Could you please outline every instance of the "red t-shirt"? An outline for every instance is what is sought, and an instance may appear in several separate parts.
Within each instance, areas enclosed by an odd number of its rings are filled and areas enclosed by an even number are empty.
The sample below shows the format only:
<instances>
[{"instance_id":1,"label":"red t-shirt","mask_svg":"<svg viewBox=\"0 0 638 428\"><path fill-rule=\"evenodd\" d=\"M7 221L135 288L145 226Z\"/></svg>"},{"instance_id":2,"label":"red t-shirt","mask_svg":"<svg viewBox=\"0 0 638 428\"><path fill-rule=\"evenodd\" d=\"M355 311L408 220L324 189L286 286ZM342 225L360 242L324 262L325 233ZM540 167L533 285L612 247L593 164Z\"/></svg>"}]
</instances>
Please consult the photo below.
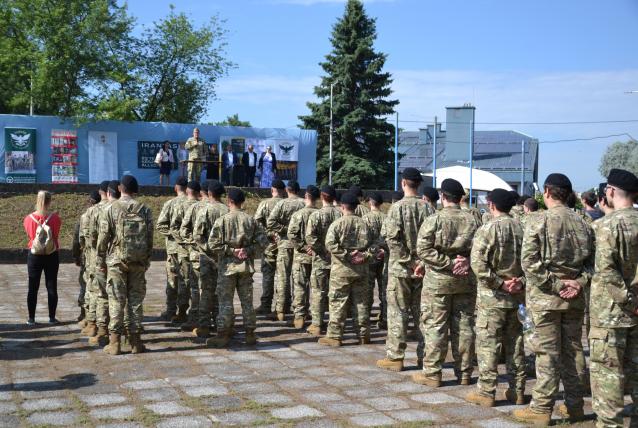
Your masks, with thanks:
<instances>
[{"instance_id":1,"label":"red t-shirt","mask_svg":"<svg viewBox=\"0 0 638 428\"><path fill-rule=\"evenodd\" d=\"M38 223L31 218L32 214L37 220L43 223L47 216L43 217L39 213L35 212L26 216L23 222L23 225L29 239L28 243L27 248L31 249L33 240L38 226ZM52 230L53 235L56 247L56 249L59 249L59 234L62 222L60 218L57 213L52 213L48 223L47 223Z\"/></svg>"}]
</instances>

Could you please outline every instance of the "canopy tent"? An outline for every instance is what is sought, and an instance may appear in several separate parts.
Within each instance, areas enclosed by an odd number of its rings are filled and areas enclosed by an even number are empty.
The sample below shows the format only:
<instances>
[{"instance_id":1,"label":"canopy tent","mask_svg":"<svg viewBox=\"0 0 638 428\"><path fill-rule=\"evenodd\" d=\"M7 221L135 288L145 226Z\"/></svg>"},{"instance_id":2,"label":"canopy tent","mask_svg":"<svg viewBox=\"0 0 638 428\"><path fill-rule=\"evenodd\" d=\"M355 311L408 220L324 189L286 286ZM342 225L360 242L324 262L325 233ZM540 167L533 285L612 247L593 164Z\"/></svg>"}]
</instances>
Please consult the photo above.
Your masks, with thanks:
<instances>
[{"instance_id":1,"label":"canopy tent","mask_svg":"<svg viewBox=\"0 0 638 428\"><path fill-rule=\"evenodd\" d=\"M449 178L459 181L464 188L470 189L470 171L472 171L472 191L491 191L498 187L507 190L513 190L504 180L492 173L477 169L473 169L463 166L450 166L452 167L441 168L436 170L436 188L440 188L442 181ZM432 177L433 173L425 173L426 176Z\"/></svg>"}]
</instances>

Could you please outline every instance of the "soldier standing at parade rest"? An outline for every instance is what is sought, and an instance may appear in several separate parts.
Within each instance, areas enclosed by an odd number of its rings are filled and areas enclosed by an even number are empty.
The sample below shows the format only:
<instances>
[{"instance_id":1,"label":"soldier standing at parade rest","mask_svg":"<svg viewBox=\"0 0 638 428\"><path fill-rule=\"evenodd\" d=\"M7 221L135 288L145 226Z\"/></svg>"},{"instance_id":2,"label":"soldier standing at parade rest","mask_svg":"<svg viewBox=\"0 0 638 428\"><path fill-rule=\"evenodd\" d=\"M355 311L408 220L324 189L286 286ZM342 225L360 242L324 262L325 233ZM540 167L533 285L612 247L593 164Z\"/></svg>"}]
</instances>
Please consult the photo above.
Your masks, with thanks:
<instances>
[{"instance_id":1,"label":"soldier standing at parade rest","mask_svg":"<svg viewBox=\"0 0 638 428\"><path fill-rule=\"evenodd\" d=\"M514 411L513 416L520 421L549 425L560 381L563 381L565 402L558 410L572 421L581 420L583 416L583 404L584 386L578 372L577 357L583 352L582 343L583 314L585 305L582 290L589 283L593 270L593 239L591 229L581 216L567 208L566 203L572 191L571 181L562 173L549 174L544 184L544 200L548 210L528 220L525 228L521 258L526 280L526 302L535 326L534 351L536 355L536 383L533 390L532 400L528 408Z\"/></svg>"},{"instance_id":2,"label":"soldier standing at parade rest","mask_svg":"<svg viewBox=\"0 0 638 428\"><path fill-rule=\"evenodd\" d=\"M276 267L277 251L277 242L271 242L265 250L261 262L262 284L261 305L256 309L256 313L260 315L270 315L272 312L272 302L274 295L274 283ZM283 181L279 179L272 180L271 191L271 198L261 201L258 206L254 216L255 220L266 230L268 217L274 208L285 196L285 185Z\"/></svg>"},{"instance_id":3,"label":"soldier standing at parade rest","mask_svg":"<svg viewBox=\"0 0 638 428\"><path fill-rule=\"evenodd\" d=\"M85 300L85 296L87 288L87 281L90 269L89 265L91 256L90 249L87 245L85 235L81 233L82 226L82 222L86 221L86 217L89 209L99 203L101 199L100 193L96 190L91 193L88 199L89 208L81 215L80 220L75 227L72 245L72 253L75 264L80 268L78 280L80 285L80 290L78 298L78 305L80 308L80 314L77 320L79 322L83 321L86 315ZM87 324L85 323L83 327Z\"/></svg>"},{"instance_id":4,"label":"soldier standing at parade rest","mask_svg":"<svg viewBox=\"0 0 638 428\"><path fill-rule=\"evenodd\" d=\"M488 204L488 210L482 214L481 220L481 224L485 224L492 220L493 216L489 209L489 203L492 201L491 196L491 192L488 192L486 196L486 201ZM511 209L510 212L511 214Z\"/></svg>"},{"instance_id":5,"label":"soldier standing at parade rest","mask_svg":"<svg viewBox=\"0 0 638 428\"><path fill-rule=\"evenodd\" d=\"M470 206L469 203L470 197L469 193L469 189L464 189L464 194L461 199L460 204L461 209L470 213L474 216L479 226L482 224L482 215L478 208Z\"/></svg>"},{"instance_id":6,"label":"soldier standing at parade rest","mask_svg":"<svg viewBox=\"0 0 638 428\"><path fill-rule=\"evenodd\" d=\"M432 214L437 210L437 203L440 198L439 193L436 189L431 186L422 186L421 191L423 201L430 206Z\"/></svg>"},{"instance_id":7,"label":"soldier standing at parade rest","mask_svg":"<svg viewBox=\"0 0 638 428\"><path fill-rule=\"evenodd\" d=\"M306 206L293 214L290 221L287 234L288 238L293 244L295 249L292 270L293 293L294 299L292 305L294 316L293 326L297 329L302 329L308 314L309 306L309 288L312 265L312 256L306 241L306 228L309 216L317 210L315 204L320 195L319 189L315 186L309 185L306 189L304 200Z\"/></svg>"},{"instance_id":8,"label":"soldier standing at parade rest","mask_svg":"<svg viewBox=\"0 0 638 428\"><path fill-rule=\"evenodd\" d=\"M356 216L362 217L369 212L369 209L363 204L364 200L364 195L361 187L357 185L354 185L349 188L348 192L356 196L359 203L358 204L355 213Z\"/></svg>"},{"instance_id":9,"label":"soldier standing at parade rest","mask_svg":"<svg viewBox=\"0 0 638 428\"><path fill-rule=\"evenodd\" d=\"M291 297L292 293L291 286L291 278L294 249L292 242L288 239L287 232L291 217L297 211L301 209L305 206L303 199L298 196L299 189L299 185L295 180L290 180L287 185L286 190L289 197L279 202L274 208L267 220L267 231L271 240L277 241L277 260L276 265L277 281L275 285L276 305L276 319L279 321L284 321L286 313L290 313Z\"/></svg>"},{"instance_id":10,"label":"soldier standing at parade rest","mask_svg":"<svg viewBox=\"0 0 638 428\"><path fill-rule=\"evenodd\" d=\"M516 202L513 196L506 190L498 188L491 191L488 207L493 219L479 228L474 237L471 255L471 267L478 280L476 332L477 353L479 372L478 389L465 397L468 401L487 407L494 407L498 373L498 362L504 349L509 377L509 387L504 396L513 404L524 404L525 372L525 361L522 326L517 317L518 304L524 304L524 290L525 280L521 266L521 250L523 231L520 222L510 217L509 212Z\"/></svg>"},{"instance_id":11,"label":"soldier standing at parade rest","mask_svg":"<svg viewBox=\"0 0 638 428\"><path fill-rule=\"evenodd\" d=\"M470 256L473 237L480 224L473 214L460 208L459 203L465 193L461 184L453 179L445 179L441 186L443 209L425 219L419 231L417 241L417 253L424 266L425 273L421 298L421 328L424 334L425 354L422 371L412 376L414 382L438 388L441 383L442 365L445 360L448 348L448 336L454 360L454 370L460 385L469 385L473 368L474 322L476 292L475 281L470 269Z\"/></svg>"},{"instance_id":12,"label":"soldier standing at parade rest","mask_svg":"<svg viewBox=\"0 0 638 428\"><path fill-rule=\"evenodd\" d=\"M341 216L340 210L332 205L337 195L334 187L330 185L324 185L321 189L321 196L322 208L310 215L306 229L306 240L313 258L310 280L310 311L312 319L311 324L306 331L314 336L320 336L323 325L323 319L328 303L328 294L330 274L331 258L325 246L325 238L330 225Z\"/></svg>"},{"instance_id":13,"label":"soldier standing at parade rest","mask_svg":"<svg viewBox=\"0 0 638 428\"><path fill-rule=\"evenodd\" d=\"M416 168L406 168L402 174L401 184L404 195L402 199L391 206L384 221L381 234L384 238L389 250L388 281L386 292L387 304L387 317L388 329L385 349L387 357L377 361L377 367L393 371L403 371L410 311L415 324L420 318L420 305L423 271L417 255L417 237L419 229L426 218L433 213L429 205L423 204L418 197L418 188L422 181L422 176ZM422 361L423 355L423 342L421 332L416 328L418 341L417 358Z\"/></svg>"},{"instance_id":14,"label":"soldier standing at parade rest","mask_svg":"<svg viewBox=\"0 0 638 428\"><path fill-rule=\"evenodd\" d=\"M166 309L160 316L163 321L172 321L176 316L178 306L188 306L188 294L184 293L185 289L183 283L184 279L181 277L178 256L178 245L171 234L170 229L171 219L174 214L176 207L186 199L186 193L187 181L185 177L178 177L174 189L177 196L164 203L156 224L157 231L165 237L165 244L167 256L166 265L167 280L166 285Z\"/></svg>"},{"instance_id":15,"label":"soldier standing at parade rest","mask_svg":"<svg viewBox=\"0 0 638 428\"><path fill-rule=\"evenodd\" d=\"M125 327L128 328L132 354L146 351L140 336L143 319L143 303L146 292L146 283L145 274L150 265L153 242L153 226L151 210L133 198L138 192L138 182L133 176L124 175L119 188L122 195L120 199L112 203L100 217L100 229L97 244L97 253L96 264L102 272L108 271L109 313L111 318L109 328L109 344L103 349L111 355L121 354L120 337ZM128 325L125 325L124 313L126 310L129 315Z\"/></svg>"},{"instance_id":16,"label":"soldier standing at parade rest","mask_svg":"<svg viewBox=\"0 0 638 428\"><path fill-rule=\"evenodd\" d=\"M252 276L254 272L254 259L258 252L258 247L265 248L268 244L268 240L261 226L249 215L242 210L242 205L245 200L245 194L239 189L233 188L228 191L228 204L230 209L228 213L216 220L208 241L210 252L216 258L219 268L219 281L217 285L217 293L219 302L218 329L217 337L208 340L206 345L218 348L226 347L231 340L234 321L234 312L233 299L236 289L240 300L244 325L246 332L246 345L256 345L256 318L253 306L253 285Z\"/></svg>"},{"instance_id":17,"label":"soldier standing at parade rest","mask_svg":"<svg viewBox=\"0 0 638 428\"><path fill-rule=\"evenodd\" d=\"M596 222L596 241L595 272L591 287L591 329L590 333L592 406L598 417L597 427L623 427L624 391L630 391L633 407L630 414L630 427L638 425L638 322L638 212L633 207L633 201L638 195L638 178L630 172L613 168L609 174L605 194L607 205L614 210Z\"/></svg>"},{"instance_id":18,"label":"soldier standing at parade rest","mask_svg":"<svg viewBox=\"0 0 638 428\"><path fill-rule=\"evenodd\" d=\"M188 181L199 181L201 178L202 165L201 161L205 161L207 158L207 153L208 149L205 141L199 138L199 134L200 132L198 128L193 128L193 136L188 139L185 144L185 147L188 152Z\"/></svg>"},{"instance_id":19,"label":"soldier standing at parade rest","mask_svg":"<svg viewBox=\"0 0 638 428\"><path fill-rule=\"evenodd\" d=\"M372 256L369 262L369 277L368 300L369 317L373 305L375 282L378 288L378 295L380 303L379 308L379 312L378 325L380 329L387 329L387 302L386 298L387 278L387 271L386 267L388 259L387 255L388 251L384 238L381 234L382 226L386 216L380 209L383 202L383 198L379 192L371 192L368 196L370 211L362 217L366 224L371 235L372 243L370 250Z\"/></svg>"},{"instance_id":20,"label":"soldier standing at parade rest","mask_svg":"<svg viewBox=\"0 0 638 428\"><path fill-rule=\"evenodd\" d=\"M524 202L530 197L527 195L520 196L516 191L511 191L512 196L516 198L516 204L511 210L510 215L516 220L522 221L521 220L525 213L524 208Z\"/></svg>"},{"instance_id":21,"label":"soldier standing at parade rest","mask_svg":"<svg viewBox=\"0 0 638 428\"><path fill-rule=\"evenodd\" d=\"M326 336L319 339L318 344L330 346L341 346L343 331L343 327L348 311L348 303L352 304L355 329L360 344L370 344L368 297L368 270L370 254L368 250L372 243L371 236L364 220L354 213L359 202L357 194L348 192L341 197L341 217L333 222L328 229L325 243L326 249L331 253L331 268L329 290L329 322Z\"/></svg>"}]
</instances>

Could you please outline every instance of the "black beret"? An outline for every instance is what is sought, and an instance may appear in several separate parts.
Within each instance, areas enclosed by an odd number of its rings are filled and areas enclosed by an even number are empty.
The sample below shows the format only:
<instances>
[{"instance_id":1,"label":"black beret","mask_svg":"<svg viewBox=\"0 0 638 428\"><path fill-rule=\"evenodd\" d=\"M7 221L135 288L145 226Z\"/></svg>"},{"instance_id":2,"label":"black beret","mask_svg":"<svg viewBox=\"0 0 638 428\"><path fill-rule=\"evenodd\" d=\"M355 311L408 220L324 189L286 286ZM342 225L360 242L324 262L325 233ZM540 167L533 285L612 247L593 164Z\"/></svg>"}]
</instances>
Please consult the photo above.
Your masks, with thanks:
<instances>
[{"instance_id":1,"label":"black beret","mask_svg":"<svg viewBox=\"0 0 638 428\"><path fill-rule=\"evenodd\" d=\"M432 201L435 202L439 200L440 199L439 194L437 190L431 186L424 186L422 189L422 194L427 197Z\"/></svg>"},{"instance_id":2,"label":"black beret","mask_svg":"<svg viewBox=\"0 0 638 428\"><path fill-rule=\"evenodd\" d=\"M499 207L505 209L505 211L509 211L516 203L518 196L513 194L517 192L508 191L504 189L500 188L495 188L490 194L490 201Z\"/></svg>"},{"instance_id":3,"label":"black beret","mask_svg":"<svg viewBox=\"0 0 638 428\"><path fill-rule=\"evenodd\" d=\"M320 191L317 187L313 185L310 185L306 187L306 189L305 193L309 195L313 199L318 199L320 196Z\"/></svg>"},{"instance_id":4,"label":"black beret","mask_svg":"<svg viewBox=\"0 0 638 428\"><path fill-rule=\"evenodd\" d=\"M201 189L200 183L197 181L191 180L193 181L189 181L187 185L187 188L192 190L196 192L199 192Z\"/></svg>"},{"instance_id":5,"label":"black beret","mask_svg":"<svg viewBox=\"0 0 638 428\"><path fill-rule=\"evenodd\" d=\"M217 181L212 181L214 182L209 183L208 192L211 193L216 196L220 196L226 193L225 187L224 186L221 182Z\"/></svg>"},{"instance_id":6,"label":"black beret","mask_svg":"<svg viewBox=\"0 0 638 428\"><path fill-rule=\"evenodd\" d=\"M518 192L514 191L516 190L512 190L510 191L509 191L512 196L517 200L518 200L519 196Z\"/></svg>"},{"instance_id":7,"label":"black beret","mask_svg":"<svg viewBox=\"0 0 638 428\"><path fill-rule=\"evenodd\" d=\"M359 204L359 200L358 196L354 193L348 191L341 196L341 201L340 199L341 204L346 204L354 207L358 205Z\"/></svg>"},{"instance_id":8,"label":"black beret","mask_svg":"<svg viewBox=\"0 0 638 428\"><path fill-rule=\"evenodd\" d=\"M108 180L105 180L101 182L99 186L99 191L105 192L105 194L108 190L109 182Z\"/></svg>"},{"instance_id":9,"label":"black beret","mask_svg":"<svg viewBox=\"0 0 638 428\"><path fill-rule=\"evenodd\" d=\"M441 188L442 192L449 194L453 196L461 197L465 195L465 191L461 183L454 179L448 178L442 181Z\"/></svg>"},{"instance_id":10,"label":"black beret","mask_svg":"<svg viewBox=\"0 0 638 428\"><path fill-rule=\"evenodd\" d=\"M139 189L138 183L136 178L134 176L130 175L124 175L122 178L121 183L123 187L128 191L126 192L134 193L138 193Z\"/></svg>"},{"instance_id":11,"label":"black beret","mask_svg":"<svg viewBox=\"0 0 638 428\"><path fill-rule=\"evenodd\" d=\"M275 179L274 181L273 179L271 186L276 189L281 190L285 189L285 183L280 179Z\"/></svg>"},{"instance_id":12,"label":"black beret","mask_svg":"<svg viewBox=\"0 0 638 428\"><path fill-rule=\"evenodd\" d=\"M620 169L612 169L609 173L607 181L610 186L614 186L619 188L625 191L632 193L638 192L638 178L632 173L628 171Z\"/></svg>"},{"instance_id":13,"label":"black beret","mask_svg":"<svg viewBox=\"0 0 638 428\"><path fill-rule=\"evenodd\" d=\"M598 187L598 193L597 195L599 199L605 196L607 184L605 181L604 183L600 183Z\"/></svg>"},{"instance_id":14,"label":"black beret","mask_svg":"<svg viewBox=\"0 0 638 428\"><path fill-rule=\"evenodd\" d=\"M289 180L287 184L287 188L296 193L299 192L300 188L299 183L295 180Z\"/></svg>"},{"instance_id":15,"label":"black beret","mask_svg":"<svg viewBox=\"0 0 638 428\"><path fill-rule=\"evenodd\" d=\"M423 180L423 178L419 170L415 169L417 168L407 167L402 173L402 178L406 180L414 181L419 182Z\"/></svg>"},{"instance_id":16,"label":"black beret","mask_svg":"<svg viewBox=\"0 0 638 428\"><path fill-rule=\"evenodd\" d=\"M120 181L116 180L111 180L113 181L109 181L108 187L108 191L109 190L116 193L120 191L119 190L118 186L120 185Z\"/></svg>"},{"instance_id":17,"label":"black beret","mask_svg":"<svg viewBox=\"0 0 638 428\"><path fill-rule=\"evenodd\" d=\"M101 201L101 197L99 192L97 191L92 191L90 194L90 199L96 203L98 203Z\"/></svg>"},{"instance_id":18,"label":"black beret","mask_svg":"<svg viewBox=\"0 0 638 428\"><path fill-rule=\"evenodd\" d=\"M572 183L566 175L559 173L552 173L546 178L545 182L545 186L549 185L557 187L567 189L570 193L572 190Z\"/></svg>"},{"instance_id":19,"label":"black beret","mask_svg":"<svg viewBox=\"0 0 638 428\"><path fill-rule=\"evenodd\" d=\"M188 182L186 178L187 177L182 176L178 177L176 181L176 185L180 186L181 187L186 187L188 183Z\"/></svg>"},{"instance_id":20,"label":"black beret","mask_svg":"<svg viewBox=\"0 0 638 428\"><path fill-rule=\"evenodd\" d=\"M360 198L361 197L363 197L363 192L360 186L356 185L352 185L349 189L348 192L349 192L355 195Z\"/></svg>"},{"instance_id":21,"label":"black beret","mask_svg":"<svg viewBox=\"0 0 638 428\"><path fill-rule=\"evenodd\" d=\"M370 192L369 191L368 196L369 199L378 203L383 203L383 198L380 192Z\"/></svg>"},{"instance_id":22,"label":"black beret","mask_svg":"<svg viewBox=\"0 0 638 428\"><path fill-rule=\"evenodd\" d=\"M325 194L333 199L335 199L337 195L337 193L333 185L323 185L321 188L321 193Z\"/></svg>"},{"instance_id":23,"label":"black beret","mask_svg":"<svg viewBox=\"0 0 638 428\"><path fill-rule=\"evenodd\" d=\"M237 188L232 188L228 190L228 199L232 201L237 204L242 204L245 200L245 195L243 191L241 189Z\"/></svg>"}]
</instances>

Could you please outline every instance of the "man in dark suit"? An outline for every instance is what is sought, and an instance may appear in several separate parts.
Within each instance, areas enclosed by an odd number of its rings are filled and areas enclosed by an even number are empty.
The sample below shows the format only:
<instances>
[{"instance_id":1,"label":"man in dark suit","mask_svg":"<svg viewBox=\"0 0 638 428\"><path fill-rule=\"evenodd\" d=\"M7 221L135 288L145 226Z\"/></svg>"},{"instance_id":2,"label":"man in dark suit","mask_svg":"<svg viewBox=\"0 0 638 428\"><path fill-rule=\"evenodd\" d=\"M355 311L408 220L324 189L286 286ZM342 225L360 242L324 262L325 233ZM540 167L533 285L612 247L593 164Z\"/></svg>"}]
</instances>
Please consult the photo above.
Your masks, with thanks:
<instances>
[{"instance_id":1,"label":"man in dark suit","mask_svg":"<svg viewBox=\"0 0 638 428\"><path fill-rule=\"evenodd\" d=\"M242 163L245 173L245 187L254 187L254 182L256 170L257 162L257 154L253 150L253 145L248 145L248 151L243 154Z\"/></svg>"},{"instance_id":2,"label":"man in dark suit","mask_svg":"<svg viewBox=\"0 0 638 428\"><path fill-rule=\"evenodd\" d=\"M226 147L226 151L222 154L222 180L226 186L230 186L234 185L233 172L238 163L238 157L232 150L232 145L228 144Z\"/></svg>"}]
</instances>

